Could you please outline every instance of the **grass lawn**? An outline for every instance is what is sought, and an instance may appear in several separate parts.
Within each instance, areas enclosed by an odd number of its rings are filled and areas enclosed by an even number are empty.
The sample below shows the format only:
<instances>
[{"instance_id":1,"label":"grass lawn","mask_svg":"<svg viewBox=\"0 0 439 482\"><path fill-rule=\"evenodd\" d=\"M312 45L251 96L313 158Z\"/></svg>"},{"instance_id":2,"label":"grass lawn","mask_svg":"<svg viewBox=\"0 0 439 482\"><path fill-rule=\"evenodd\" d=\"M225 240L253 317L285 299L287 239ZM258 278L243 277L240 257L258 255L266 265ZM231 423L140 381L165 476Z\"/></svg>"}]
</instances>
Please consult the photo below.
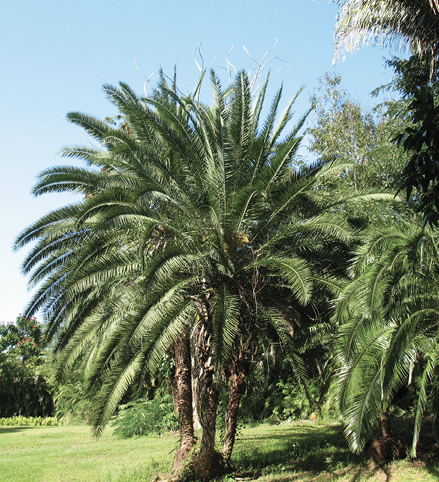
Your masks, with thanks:
<instances>
[{"instance_id":1,"label":"grass lawn","mask_svg":"<svg viewBox=\"0 0 439 482\"><path fill-rule=\"evenodd\" d=\"M261 425L245 429L241 437L237 442L233 460L234 464L241 468L242 476L247 476L251 474L261 482L272 482L303 481L324 482L329 481L348 482L439 482L439 457L427 457L422 460L411 461L407 460L398 461L380 468L370 462L367 455L355 455L349 452L340 424L300 421L275 426Z\"/></svg>"},{"instance_id":2,"label":"grass lawn","mask_svg":"<svg viewBox=\"0 0 439 482\"><path fill-rule=\"evenodd\" d=\"M127 482L148 481L159 473L166 474L169 470L174 450L178 444L178 437L169 435L162 438L151 436L122 440L112 436L110 430L106 430L98 441L91 435L89 427L82 426L76 427L0 427L0 482Z\"/></svg>"},{"instance_id":3,"label":"grass lawn","mask_svg":"<svg viewBox=\"0 0 439 482\"><path fill-rule=\"evenodd\" d=\"M157 476L164 476L169 473L174 451L178 444L178 436L169 434L160 438L155 435L124 440L113 437L108 429L98 441L91 435L88 427L0 427L0 482L128 482L149 481ZM307 481L372 482L384 481L413 482L431 482L439 480L439 460L435 456L418 461L399 461L379 469L369 463L366 456L354 456L348 451L339 426L314 422L295 422L272 426L266 424L244 428L237 442L232 461L238 469L237 474L227 476L227 482L237 479L252 480L257 479L261 482Z\"/></svg>"}]
</instances>

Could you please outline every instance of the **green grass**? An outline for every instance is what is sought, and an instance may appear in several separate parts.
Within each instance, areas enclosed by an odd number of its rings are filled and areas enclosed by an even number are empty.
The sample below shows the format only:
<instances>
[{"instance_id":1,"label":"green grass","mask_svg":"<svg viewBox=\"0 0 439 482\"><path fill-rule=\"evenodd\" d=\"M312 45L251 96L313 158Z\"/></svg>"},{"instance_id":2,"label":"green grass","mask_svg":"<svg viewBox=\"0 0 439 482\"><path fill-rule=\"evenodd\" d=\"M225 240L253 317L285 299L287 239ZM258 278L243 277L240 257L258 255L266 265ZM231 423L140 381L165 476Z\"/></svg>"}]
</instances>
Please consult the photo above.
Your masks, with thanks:
<instances>
[{"instance_id":1,"label":"green grass","mask_svg":"<svg viewBox=\"0 0 439 482\"><path fill-rule=\"evenodd\" d=\"M92 436L88 427L80 427L0 427L0 481L18 482L127 482L148 481L159 473L166 474L169 470L174 451L178 443L178 437L169 435L163 437L149 436L123 440L111 436L111 431L107 430L98 441Z\"/></svg>"},{"instance_id":2,"label":"green grass","mask_svg":"<svg viewBox=\"0 0 439 482\"><path fill-rule=\"evenodd\" d=\"M261 425L245 429L235 448L233 459L235 466L239 468L238 476L257 478L261 482L311 481L316 482L332 481L345 482L376 482L380 481L417 482L437 482L439 478L439 458L431 455L421 460L411 461L405 460L379 467L369 461L367 454L355 455L350 452L339 424L304 421L298 421L281 425Z\"/></svg>"},{"instance_id":3,"label":"green grass","mask_svg":"<svg viewBox=\"0 0 439 482\"><path fill-rule=\"evenodd\" d=\"M149 481L158 476L164 477L169 473L173 456L178 443L178 436L169 434L160 438L156 435L123 440L112 436L108 429L98 441L92 436L88 427L0 427L0 481L17 482L132 482ZM246 427L237 441L232 460L238 472L225 478L231 481L237 478L249 480L257 478L261 482L314 481L359 482L363 481L431 482L439 480L439 463L437 457L431 456L420 461L399 461L381 468L371 465L365 456L355 456L349 452L338 425L304 421L271 426L267 424Z\"/></svg>"}]
</instances>

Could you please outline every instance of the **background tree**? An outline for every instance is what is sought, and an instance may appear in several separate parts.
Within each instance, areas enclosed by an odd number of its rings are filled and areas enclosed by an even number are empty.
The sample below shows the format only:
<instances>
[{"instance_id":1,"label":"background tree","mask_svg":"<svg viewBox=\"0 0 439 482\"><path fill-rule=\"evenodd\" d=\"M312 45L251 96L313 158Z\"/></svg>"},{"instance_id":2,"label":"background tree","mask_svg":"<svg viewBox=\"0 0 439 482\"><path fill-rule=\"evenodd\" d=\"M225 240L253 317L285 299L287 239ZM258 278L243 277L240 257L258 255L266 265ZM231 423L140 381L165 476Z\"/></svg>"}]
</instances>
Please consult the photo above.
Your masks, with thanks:
<instances>
[{"instance_id":1,"label":"background tree","mask_svg":"<svg viewBox=\"0 0 439 482\"><path fill-rule=\"evenodd\" d=\"M0 351L6 353L19 355L24 361L33 357L38 357L41 353L42 348L41 343L42 328L40 323L34 318L30 318L20 315L17 318L15 323L5 323L0 325Z\"/></svg>"},{"instance_id":2,"label":"background tree","mask_svg":"<svg viewBox=\"0 0 439 482\"><path fill-rule=\"evenodd\" d=\"M316 106L316 117L315 126L308 129L310 136L309 149L324 161L336 160L345 165L331 178L326 178L319 187L330 198L348 196L352 190L364 192L386 191L396 193L401 186L401 173L409 158L403 149L397 147L392 139L406 124L406 120L401 117L401 104L394 102L388 102L366 112L359 103L355 102L345 90L341 88L341 78L327 73L320 81L317 94L311 99ZM392 223L395 217L412 216L411 197L406 205L395 199L388 202L353 204L345 207L351 217L362 223L376 221L378 217Z\"/></svg>"},{"instance_id":3,"label":"background tree","mask_svg":"<svg viewBox=\"0 0 439 482\"><path fill-rule=\"evenodd\" d=\"M397 184L398 190L406 192L406 199L415 211L423 215L424 219L423 223L438 224L438 191L437 150L436 139L438 119L437 114L438 82L438 76L437 72L430 73L428 56L422 60L418 56L413 56L407 60L403 60L395 58L387 63L395 70L395 77L390 84L377 90L387 89L397 91L400 96L397 100L387 101L384 106L386 114L393 124L393 128L389 133L389 139L400 147L399 152L401 156L405 161L401 166Z\"/></svg>"},{"instance_id":4,"label":"background tree","mask_svg":"<svg viewBox=\"0 0 439 482\"><path fill-rule=\"evenodd\" d=\"M307 130L311 135L310 150L318 155L327 162L336 159L353 166L338 174L357 192L364 187L365 179L364 173L372 157L372 152L376 144L376 123L372 113L363 113L360 106L351 100L347 92L340 89L341 77L327 73L324 78L320 79L319 89L319 95L313 96L312 101L316 106L316 126Z\"/></svg>"},{"instance_id":5,"label":"background tree","mask_svg":"<svg viewBox=\"0 0 439 482\"><path fill-rule=\"evenodd\" d=\"M411 125L405 128L396 138L397 143L411 156L403 171L402 177L408 200L415 188L418 201L417 211L422 213L424 217L423 225L429 222L437 227L439 220L439 107L436 100L428 88L422 87L413 97L410 101L408 107L411 113Z\"/></svg>"},{"instance_id":6,"label":"background tree","mask_svg":"<svg viewBox=\"0 0 439 482\"><path fill-rule=\"evenodd\" d=\"M439 38L439 26L438 3L424 0L415 2L410 0L384 1L345 0L339 2L340 8L336 29L336 51L338 56L340 52L359 48L361 40L371 40L382 45L390 43L400 43L411 46L411 51L430 60L430 79L436 76L435 72L438 54ZM436 141L439 121L435 97L430 87L417 85L415 89L411 88L412 97L408 105L410 120L398 134L394 140L411 156L402 174L402 184L409 199L413 189L417 189L418 211L423 213L425 223L429 222L436 225L439 220L439 192L438 181L439 177ZM411 79L424 83L421 75L412 76Z\"/></svg>"},{"instance_id":7,"label":"background tree","mask_svg":"<svg viewBox=\"0 0 439 482\"><path fill-rule=\"evenodd\" d=\"M52 415L54 408L52 396L52 388L43 370L44 360L42 352L41 338L42 332L41 325L33 318L19 315L14 323L0 324L0 417L10 417L15 415L30 416L48 416Z\"/></svg>"}]
</instances>

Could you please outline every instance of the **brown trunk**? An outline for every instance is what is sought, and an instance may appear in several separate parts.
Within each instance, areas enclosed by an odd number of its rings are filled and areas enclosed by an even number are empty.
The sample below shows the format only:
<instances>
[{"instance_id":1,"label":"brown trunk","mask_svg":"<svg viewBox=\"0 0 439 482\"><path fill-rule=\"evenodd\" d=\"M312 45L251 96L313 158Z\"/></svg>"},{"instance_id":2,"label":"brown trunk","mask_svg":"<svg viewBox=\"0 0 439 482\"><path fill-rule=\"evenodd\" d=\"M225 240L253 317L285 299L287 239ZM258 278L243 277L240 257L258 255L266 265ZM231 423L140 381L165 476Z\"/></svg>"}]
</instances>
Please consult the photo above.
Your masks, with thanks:
<instances>
[{"instance_id":1,"label":"brown trunk","mask_svg":"<svg viewBox=\"0 0 439 482\"><path fill-rule=\"evenodd\" d=\"M386 463L391 460L406 458L406 448L403 442L392 435L390 423L390 417L389 410L387 409L381 412L381 417L382 437L371 444L370 451L371 458L378 464Z\"/></svg>"},{"instance_id":2,"label":"brown trunk","mask_svg":"<svg viewBox=\"0 0 439 482\"><path fill-rule=\"evenodd\" d=\"M194 429L198 430L202 428L201 424L198 409L199 411L199 405L198 396L199 392L198 381L198 372L197 359L195 347L192 347L191 356L191 362L192 384L192 389L193 411Z\"/></svg>"},{"instance_id":3,"label":"brown trunk","mask_svg":"<svg viewBox=\"0 0 439 482\"><path fill-rule=\"evenodd\" d=\"M224 440L222 453L225 460L230 463L231 456L235 440L240 402L241 397L245 391L245 382L249 367L249 360L241 354L232 361L230 377L229 379L230 393L226 416L226 424Z\"/></svg>"},{"instance_id":4,"label":"brown trunk","mask_svg":"<svg viewBox=\"0 0 439 482\"><path fill-rule=\"evenodd\" d=\"M206 389L206 397L203 404L204 406L202 417L203 432L199 451L194 460L194 468L195 480L199 480L206 482L222 475L224 467L221 455L215 451L216 416L219 398L219 391L216 386L212 386Z\"/></svg>"},{"instance_id":5,"label":"brown trunk","mask_svg":"<svg viewBox=\"0 0 439 482\"><path fill-rule=\"evenodd\" d=\"M196 367L195 368L198 382L196 386L196 401L198 415L202 426L203 431L199 450L193 461L193 467L194 479L206 482L215 478L219 478L224 472L224 465L222 456L215 449L215 443L216 421L219 398L219 389L213 364L212 333L213 328L210 316L210 309L207 296L206 300L200 304L200 314L203 321L200 325L196 333L195 351L194 355Z\"/></svg>"},{"instance_id":6,"label":"brown trunk","mask_svg":"<svg viewBox=\"0 0 439 482\"><path fill-rule=\"evenodd\" d=\"M176 452L173 463L173 474L178 475L182 468L188 454L194 445L196 441L194 434L194 429L192 409L191 363L189 333L187 332L178 339L174 345L175 369L172 386L173 390L173 399L179 418L180 446Z\"/></svg>"},{"instance_id":7,"label":"brown trunk","mask_svg":"<svg viewBox=\"0 0 439 482\"><path fill-rule=\"evenodd\" d=\"M390 417L389 410L387 409L381 412L381 423L383 438L393 437L392 436L390 422Z\"/></svg>"}]
</instances>

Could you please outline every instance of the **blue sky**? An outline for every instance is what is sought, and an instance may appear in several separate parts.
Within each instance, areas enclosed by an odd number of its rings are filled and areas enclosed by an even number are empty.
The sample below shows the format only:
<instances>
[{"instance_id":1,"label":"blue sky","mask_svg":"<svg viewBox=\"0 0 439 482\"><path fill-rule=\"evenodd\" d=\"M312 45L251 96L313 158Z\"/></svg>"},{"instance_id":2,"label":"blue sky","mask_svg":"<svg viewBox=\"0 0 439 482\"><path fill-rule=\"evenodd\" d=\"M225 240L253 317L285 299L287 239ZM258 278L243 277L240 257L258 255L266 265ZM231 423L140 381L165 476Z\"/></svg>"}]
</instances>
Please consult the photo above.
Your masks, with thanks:
<instances>
[{"instance_id":1,"label":"blue sky","mask_svg":"<svg viewBox=\"0 0 439 482\"><path fill-rule=\"evenodd\" d=\"M88 143L81 130L66 121L65 116L69 111L82 111L102 118L117 114L102 92L102 85L125 81L138 93L143 92L145 79L160 68L171 75L175 65L181 90L192 90L199 73L194 60L194 52L200 45L205 67L210 65L223 75L228 51L234 46L228 58L239 70L253 68L257 65L244 50L243 45L258 62L267 50L278 40L278 44L271 53L290 65L274 77L270 88L274 92L283 81L285 103L302 86L306 87L297 104L298 113L304 112L309 104L309 97L321 76L328 70L342 75L343 86L366 107L375 103L368 94L375 88L391 80L391 71L384 68L384 57L389 58L392 53L369 47L333 67L333 33L337 11L336 4L309 0L251 0L220 1L198 0L153 2L148 0L72 0L68 2L47 0L18 0L3 2L0 17L0 109L1 115L0 146L1 171L0 182L1 219L0 254L0 321L13 321L22 311L30 295L26 288L26 278L20 273L20 265L27 251L13 252L11 246L16 235L27 226L49 211L76 200L73 196L51 195L35 198L30 193L38 173L47 167L70 162L56 156L62 146ZM275 58L270 64L272 72L284 64ZM205 101L209 102L209 90L207 82L204 91ZM150 89L158 75L154 75L145 89Z\"/></svg>"}]
</instances>

